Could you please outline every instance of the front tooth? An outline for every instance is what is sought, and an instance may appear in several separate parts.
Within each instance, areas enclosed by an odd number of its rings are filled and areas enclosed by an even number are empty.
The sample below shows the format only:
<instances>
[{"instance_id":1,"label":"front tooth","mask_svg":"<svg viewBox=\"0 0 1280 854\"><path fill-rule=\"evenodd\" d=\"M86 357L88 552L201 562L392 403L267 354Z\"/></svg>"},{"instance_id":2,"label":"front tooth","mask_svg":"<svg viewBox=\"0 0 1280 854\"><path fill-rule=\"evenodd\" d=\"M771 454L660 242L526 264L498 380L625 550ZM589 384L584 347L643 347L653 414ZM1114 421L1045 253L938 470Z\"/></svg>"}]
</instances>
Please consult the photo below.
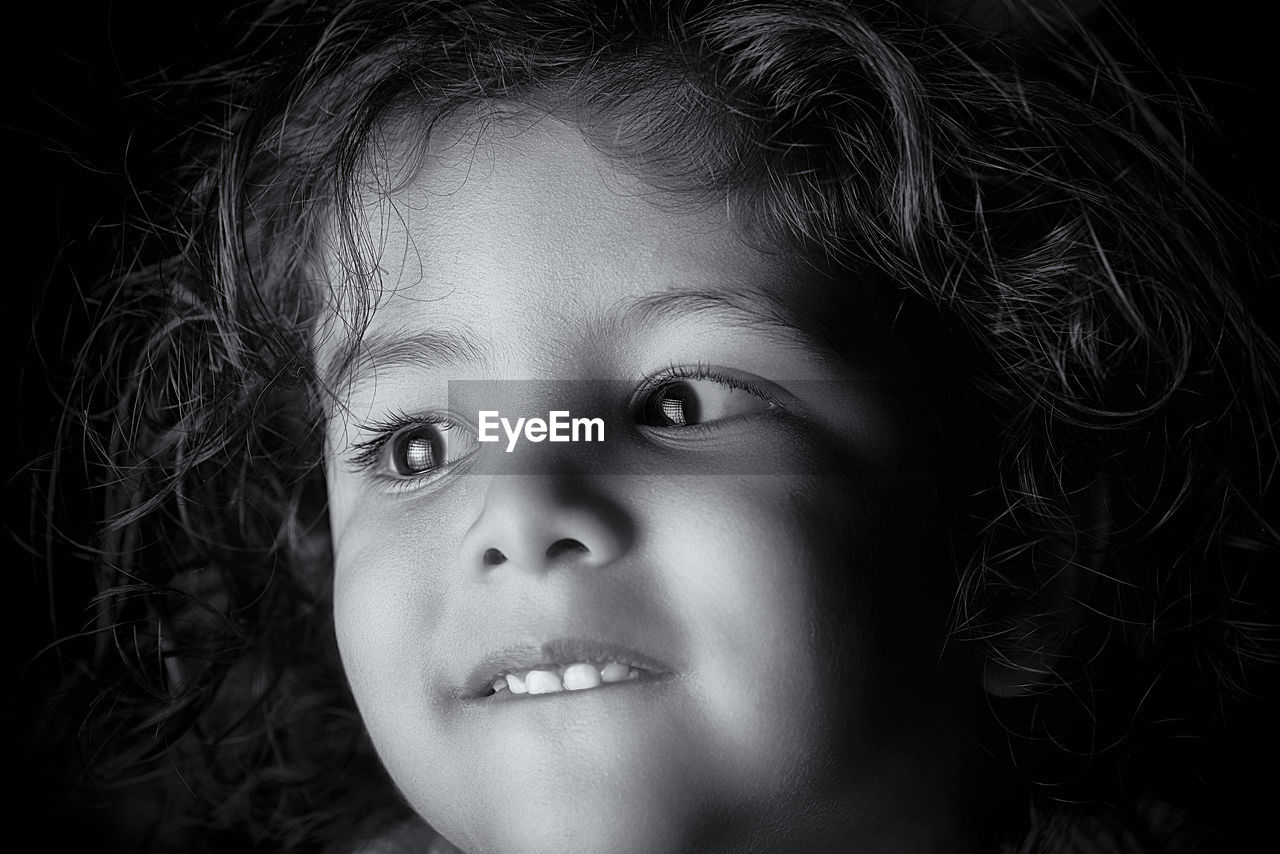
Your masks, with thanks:
<instances>
[{"instance_id":1,"label":"front tooth","mask_svg":"<svg viewBox=\"0 0 1280 854\"><path fill-rule=\"evenodd\" d=\"M630 669L627 665L614 662L609 662L600 670L600 675L604 683L613 683L622 681L627 679Z\"/></svg>"},{"instance_id":2,"label":"front tooth","mask_svg":"<svg viewBox=\"0 0 1280 854\"><path fill-rule=\"evenodd\" d=\"M513 694L523 694L527 692L526 682L517 675L513 674L508 674L505 678L508 686Z\"/></svg>"},{"instance_id":3,"label":"front tooth","mask_svg":"<svg viewBox=\"0 0 1280 854\"><path fill-rule=\"evenodd\" d=\"M564 689L560 678L556 673L542 670L531 670L524 679L529 694L541 694L559 692Z\"/></svg>"},{"instance_id":4,"label":"front tooth","mask_svg":"<svg viewBox=\"0 0 1280 854\"><path fill-rule=\"evenodd\" d=\"M601 674L594 666L588 663L575 663L564 668L563 681L564 688L568 690L582 690L596 687L601 684Z\"/></svg>"}]
</instances>

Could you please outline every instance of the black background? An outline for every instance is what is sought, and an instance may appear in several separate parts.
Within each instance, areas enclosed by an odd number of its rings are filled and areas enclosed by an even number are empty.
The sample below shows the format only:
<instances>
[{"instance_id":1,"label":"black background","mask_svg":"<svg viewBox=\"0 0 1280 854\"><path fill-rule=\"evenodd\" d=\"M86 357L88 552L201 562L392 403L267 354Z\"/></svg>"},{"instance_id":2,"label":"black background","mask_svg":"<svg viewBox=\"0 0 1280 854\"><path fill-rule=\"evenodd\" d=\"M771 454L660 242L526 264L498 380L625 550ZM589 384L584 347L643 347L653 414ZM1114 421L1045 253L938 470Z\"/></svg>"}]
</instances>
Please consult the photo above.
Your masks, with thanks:
<instances>
[{"instance_id":1,"label":"black background","mask_svg":"<svg viewBox=\"0 0 1280 854\"><path fill-rule=\"evenodd\" d=\"M9 606L3 622L7 672L3 728L15 748L22 748L38 699L56 673L55 656L32 657L57 636L76 630L90 582L70 547L43 543L45 497L37 491L59 410L56 392L87 326L78 294L111 270L121 249L119 223L147 211L149 194L164 191L180 158L175 138L184 126L218 112L216 104L182 104L163 94L164 82L185 76L233 50L238 30L223 23L231 6L132 0L81 6L30 2L3 24L5 107L0 123L3 144L5 273L3 315L8 387L5 486L5 572ZM1128 4L1131 19L1166 67L1199 79L1198 89L1220 122L1221 138L1205 137L1195 142L1202 168L1231 197L1265 217L1276 218L1280 178L1275 123L1280 114L1275 75L1276 53L1266 5L1241 2L1164 3L1147 0ZM1241 787L1242 812L1260 815L1271 809L1274 786ZM56 626L46 589L50 566L81 573L80 585L60 583ZM89 507L73 490L56 504L74 535ZM1278 772L1263 744L1262 753L1240 763L1241 775L1256 769L1269 779ZM23 765L5 762L19 777L9 781L23 788ZM8 800L9 808L30 809L21 798ZM20 813L10 828L24 827Z\"/></svg>"}]
</instances>

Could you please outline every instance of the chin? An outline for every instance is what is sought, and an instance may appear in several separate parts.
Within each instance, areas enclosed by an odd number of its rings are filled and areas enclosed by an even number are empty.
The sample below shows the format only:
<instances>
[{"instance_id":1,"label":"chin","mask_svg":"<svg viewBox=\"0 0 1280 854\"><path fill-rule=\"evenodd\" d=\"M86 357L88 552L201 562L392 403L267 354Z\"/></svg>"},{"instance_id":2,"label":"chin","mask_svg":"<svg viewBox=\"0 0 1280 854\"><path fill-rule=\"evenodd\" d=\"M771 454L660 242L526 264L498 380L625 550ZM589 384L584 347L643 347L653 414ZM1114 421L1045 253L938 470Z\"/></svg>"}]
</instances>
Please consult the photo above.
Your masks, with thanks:
<instances>
[{"instance_id":1,"label":"chin","mask_svg":"<svg viewBox=\"0 0 1280 854\"><path fill-rule=\"evenodd\" d=\"M683 854L704 849L692 843L687 827L697 821L695 816L681 814L683 809L659 794L636 789L629 791L624 803L613 797L600 798L592 788L579 784L560 794L549 790L537 798L524 797L508 808L493 806L482 820L463 821L470 832L450 836L445 821L437 827L466 854Z\"/></svg>"}]
</instances>

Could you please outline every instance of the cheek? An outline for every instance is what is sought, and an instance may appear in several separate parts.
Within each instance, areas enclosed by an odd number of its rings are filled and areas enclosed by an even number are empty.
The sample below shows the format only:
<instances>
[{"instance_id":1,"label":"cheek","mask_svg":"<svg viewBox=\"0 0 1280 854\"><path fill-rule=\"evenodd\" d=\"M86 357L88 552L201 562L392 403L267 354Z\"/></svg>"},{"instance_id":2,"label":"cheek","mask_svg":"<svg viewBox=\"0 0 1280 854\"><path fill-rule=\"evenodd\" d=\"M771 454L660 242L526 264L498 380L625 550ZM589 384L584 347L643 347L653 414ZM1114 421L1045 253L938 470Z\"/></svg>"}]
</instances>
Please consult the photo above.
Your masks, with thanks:
<instances>
[{"instance_id":1,"label":"cheek","mask_svg":"<svg viewBox=\"0 0 1280 854\"><path fill-rule=\"evenodd\" d=\"M449 689L439 677L440 657L454 654L448 628L459 606L455 594L457 545L461 537L458 521L424 511L424 503L410 499L393 506L382 502L376 513L359 505L341 526L334 524L334 592L335 626L343 666L365 726L381 761L398 788L419 813L446 826L470 827L486 820L474 805L486 803L471 775L475 741L460 737L439 714L441 692Z\"/></svg>"},{"instance_id":2,"label":"cheek","mask_svg":"<svg viewBox=\"0 0 1280 854\"><path fill-rule=\"evenodd\" d=\"M423 652L430 648L441 624L441 609L447 601L440 586L448 577L446 539L440 531L426 532L411 512L411 501L397 506L384 505L375 513L360 508L348 515L334 513L334 590L335 628L343 666L365 723L383 757L393 756L430 729L429 701L433 687L431 661Z\"/></svg>"},{"instance_id":3,"label":"cheek","mask_svg":"<svg viewBox=\"0 0 1280 854\"><path fill-rule=\"evenodd\" d=\"M798 778L825 772L835 753L866 749L864 708L882 688L869 682L882 651L868 645L867 603L858 601L864 575L901 571L907 559L877 540L892 524L880 517L888 508L862 484L773 475L769 477L691 479L684 493L663 503L660 518L653 526L652 565L665 568L666 594L688 632L697 667L692 679L705 720L701 728L716 746L707 753L721 758L726 779L764 787L794 788Z\"/></svg>"},{"instance_id":4,"label":"cheek","mask_svg":"<svg viewBox=\"0 0 1280 854\"><path fill-rule=\"evenodd\" d=\"M377 536L379 526L365 525L358 529L348 525L344 536L335 536L334 606L336 634L344 667L358 704L370 728L377 729L392 709L412 707L399 694L403 688L417 683L417 673L412 673L415 639L421 636L421 626L429 617L422 608L426 601L419 595L419 585L401 542L393 537Z\"/></svg>"},{"instance_id":5,"label":"cheek","mask_svg":"<svg viewBox=\"0 0 1280 854\"><path fill-rule=\"evenodd\" d=\"M330 482L330 521L334 558L334 600L336 629L345 664L384 669L411 652L419 662L422 643L436 632L449 599L446 589L457 584L457 546L468 523L462 514L449 510L475 498L463 489L452 502L443 501L428 493L410 493L402 496L368 495L345 479L337 484Z\"/></svg>"},{"instance_id":6,"label":"cheek","mask_svg":"<svg viewBox=\"0 0 1280 854\"><path fill-rule=\"evenodd\" d=\"M388 539L376 540L361 533L357 536L349 536L335 540L334 607L338 641L349 676L354 680L383 664L402 660L405 639L412 636L408 631L424 617L416 606L418 585L398 543Z\"/></svg>"}]
</instances>

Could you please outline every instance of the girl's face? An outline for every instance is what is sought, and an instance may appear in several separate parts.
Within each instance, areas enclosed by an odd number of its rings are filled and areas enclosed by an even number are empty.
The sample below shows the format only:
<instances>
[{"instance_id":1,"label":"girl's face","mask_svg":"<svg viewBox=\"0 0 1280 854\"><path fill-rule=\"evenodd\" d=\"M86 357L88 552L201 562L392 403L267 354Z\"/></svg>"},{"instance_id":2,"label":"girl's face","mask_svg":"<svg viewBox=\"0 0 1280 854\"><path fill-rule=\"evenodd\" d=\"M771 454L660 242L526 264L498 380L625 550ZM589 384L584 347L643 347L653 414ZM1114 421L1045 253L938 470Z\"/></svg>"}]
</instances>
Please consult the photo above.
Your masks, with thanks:
<instances>
[{"instance_id":1,"label":"girl's face","mask_svg":"<svg viewBox=\"0 0 1280 854\"><path fill-rule=\"evenodd\" d=\"M553 120L507 120L434 138L424 169L390 189L370 182L365 224L386 286L353 359L341 359L337 324L320 336L319 357L342 397L328 424L330 516L335 557L336 627L345 669L377 751L405 797L439 831L468 852L654 852L740 850L956 850L968 707L965 675L941 656L946 570L934 558L934 445L920 388L866 282L827 279L795 255L756 248L741 240L723 206L697 209L647 187L592 150L576 130ZM538 441L491 427L496 442L477 442L484 410L491 424L564 412L603 420L603 441ZM814 318L839 321L841 353L817 333Z\"/></svg>"}]
</instances>

